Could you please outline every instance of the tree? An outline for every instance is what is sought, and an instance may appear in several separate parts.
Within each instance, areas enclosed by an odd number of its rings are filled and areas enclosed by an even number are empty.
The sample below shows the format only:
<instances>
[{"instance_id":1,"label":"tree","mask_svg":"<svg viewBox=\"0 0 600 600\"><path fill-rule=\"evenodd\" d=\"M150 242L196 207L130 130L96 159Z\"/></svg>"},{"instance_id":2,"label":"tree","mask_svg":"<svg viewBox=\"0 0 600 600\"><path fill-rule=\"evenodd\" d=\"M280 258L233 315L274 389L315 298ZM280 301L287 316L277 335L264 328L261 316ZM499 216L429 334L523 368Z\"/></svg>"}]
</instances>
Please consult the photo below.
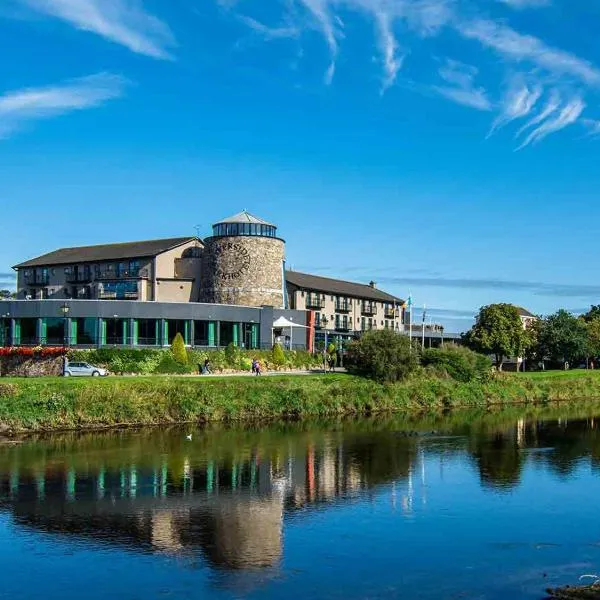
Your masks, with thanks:
<instances>
[{"instance_id":1,"label":"tree","mask_svg":"<svg viewBox=\"0 0 600 600\"><path fill-rule=\"evenodd\" d=\"M178 364L184 365L188 364L188 358L187 351L185 347L185 343L181 333L177 333L172 342L171 349L174 359Z\"/></svg>"},{"instance_id":2,"label":"tree","mask_svg":"<svg viewBox=\"0 0 600 600\"><path fill-rule=\"evenodd\" d=\"M5 300L12 299L16 297L16 294L6 289L0 289L0 300Z\"/></svg>"},{"instance_id":3,"label":"tree","mask_svg":"<svg viewBox=\"0 0 600 600\"><path fill-rule=\"evenodd\" d=\"M518 357L523 355L531 341L520 317L517 307L510 304L493 304L481 308L477 317L475 324L465 337L466 344L477 352L494 355L497 368L501 371L505 359L509 357Z\"/></svg>"},{"instance_id":4,"label":"tree","mask_svg":"<svg viewBox=\"0 0 600 600\"><path fill-rule=\"evenodd\" d=\"M283 366L285 364L286 360L285 354L283 349L280 344L275 344L272 349L272 360L275 365L279 367Z\"/></svg>"},{"instance_id":5,"label":"tree","mask_svg":"<svg viewBox=\"0 0 600 600\"><path fill-rule=\"evenodd\" d=\"M599 315L586 323L587 329L587 337L588 347L587 356L594 358L594 359L600 356L600 315Z\"/></svg>"},{"instance_id":6,"label":"tree","mask_svg":"<svg viewBox=\"0 0 600 600\"><path fill-rule=\"evenodd\" d=\"M347 367L350 372L384 382L394 382L404 379L417 368L419 361L418 350L412 348L408 337L398 334L389 329L367 331L358 340L351 342L348 348L348 356Z\"/></svg>"},{"instance_id":7,"label":"tree","mask_svg":"<svg viewBox=\"0 0 600 600\"><path fill-rule=\"evenodd\" d=\"M566 363L572 363L587 358L589 351L588 329L584 320L576 317L562 308L556 313L546 318L540 326L538 346L538 355L543 359L556 363L561 363L566 366Z\"/></svg>"},{"instance_id":8,"label":"tree","mask_svg":"<svg viewBox=\"0 0 600 600\"><path fill-rule=\"evenodd\" d=\"M590 322L597 318L600 318L600 305L592 305L589 311L583 315L582 316L585 321L589 323Z\"/></svg>"}]
</instances>

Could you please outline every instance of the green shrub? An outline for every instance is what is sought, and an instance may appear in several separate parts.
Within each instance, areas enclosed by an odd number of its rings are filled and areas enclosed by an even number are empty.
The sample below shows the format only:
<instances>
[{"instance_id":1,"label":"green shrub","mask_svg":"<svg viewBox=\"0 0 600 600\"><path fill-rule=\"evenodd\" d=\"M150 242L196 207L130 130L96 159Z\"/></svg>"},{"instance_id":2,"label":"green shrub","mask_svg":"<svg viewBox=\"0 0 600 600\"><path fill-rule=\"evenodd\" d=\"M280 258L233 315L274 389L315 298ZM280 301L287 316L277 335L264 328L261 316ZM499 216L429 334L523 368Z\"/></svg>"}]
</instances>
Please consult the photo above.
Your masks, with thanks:
<instances>
[{"instance_id":1,"label":"green shrub","mask_svg":"<svg viewBox=\"0 0 600 600\"><path fill-rule=\"evenodd\" d=\"M424 367L433 369L437 374L446 374L457 381L464 382L468 382L476 380L480 381L484 381L489 377L491 370L491 360L487 357L477 353L465 347L454 345L449 345L444 348L432 349L428 349L424 351L421 360Z\"/></svg>"},{"instance_id":2,"label":"green shrub","mask_svg":"<svg viewBox=\"0 0 600 600\"><path fill-rule=\"evenodd\" d=\"M274 344L272 351L272 363L277 367L283 366L286 362L286 357L283 349L280 344Z\"/></svg>"},{"instance_id":3,"label":"green shrub","mask_svg":"<svg viewBox=\"0 0 600 600\"><path fill-rule=\"evenodd\" d=\"M398 334L391 330L367 331L359 340L354 341L349 345L347 367L350 372L382 382L393 382L403 380L418 368L419 360L417 348L412 348L408 337Z\"/></svg>"},{"instance_id":4,"label":"green shrub","mask_svg":"<svg viewBox=\"0 0 600 600\"><path fill-rule=\"evenodd\" d=\"M159 364L155 367L154 374L188 374L191 370L191 365L178 362L175 358L174 354L170 351L162 352L162 356Z\"/></svg>"},{"instance_id":5,"label":"green shrub","mask_svg":"<svg viewBox=\"0 0 600 600\"><path fill-rule=\"evenodd\" d=\"M238 347L232 342L226 347L224 352L227 366L232 369L239 368L242 357L242 350Z\"/></svg>"},{"instance_id":6,"label":"green shrub","mask_svg":"<svg viewBox=\"0 0 600 600\"><path fill-rule=\"evenodd\" d=\"M178 363L182 365L188 365L189 362L184 340L181 333L177 333L172 342L171 346L171 350L174 360Z\"/></svg>"}]
</instances>

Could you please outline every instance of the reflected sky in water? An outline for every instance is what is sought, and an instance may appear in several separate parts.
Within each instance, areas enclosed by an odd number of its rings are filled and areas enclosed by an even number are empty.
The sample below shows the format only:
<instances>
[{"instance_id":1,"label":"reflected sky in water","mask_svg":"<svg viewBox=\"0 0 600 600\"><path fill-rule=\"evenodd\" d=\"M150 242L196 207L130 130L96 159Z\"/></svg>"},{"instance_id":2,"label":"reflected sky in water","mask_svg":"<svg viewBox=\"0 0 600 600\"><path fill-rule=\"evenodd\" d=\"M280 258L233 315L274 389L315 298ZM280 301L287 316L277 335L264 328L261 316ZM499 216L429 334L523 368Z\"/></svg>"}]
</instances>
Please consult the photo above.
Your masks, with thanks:
<instances>
[{"instance_id":1,"label":"reflected sky in water","mask_svg":"<svg viewBox=\"0 0 600 600\"><path fill-rule=\"evenodd\" d=\"M545 587L575 582L581 574L600 571L600 523L597 499L600 495L600 404L528 411L459 414L411 421L403 419L293 424L251 429L214 428L193 430L193 441L185 440L190 429L127 431L28 438L18 444L0 444L0 598L218 598L542 598Z\"/></svg>"}]
</instances>

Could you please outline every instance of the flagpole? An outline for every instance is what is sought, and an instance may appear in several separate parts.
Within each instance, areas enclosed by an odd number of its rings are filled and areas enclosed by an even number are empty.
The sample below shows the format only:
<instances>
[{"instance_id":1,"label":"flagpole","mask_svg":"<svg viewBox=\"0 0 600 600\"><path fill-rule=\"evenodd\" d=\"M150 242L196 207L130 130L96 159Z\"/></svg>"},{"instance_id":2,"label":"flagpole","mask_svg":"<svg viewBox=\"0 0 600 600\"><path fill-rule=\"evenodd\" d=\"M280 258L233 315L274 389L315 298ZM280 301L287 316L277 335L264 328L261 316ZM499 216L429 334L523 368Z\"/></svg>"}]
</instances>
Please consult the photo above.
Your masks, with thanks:
<instances>
[{"instance_id":1,"label":"flagpole","mask_svg":"<svg viewBox=\"0 0 600 600\"><path fill-rule=\"evenodd\" d=\"M423 351L425 347L425 327L426 311L426 307L424 303L423 307L422 322L422 347Z\"/></svg>"},{"instance_id":2,"label":"flagpole","mask_svg":"<svg viewBox=\"0 0 600 600\"><path fill-rule=\"evenodd\" d=\"M409 292L408 304L409 308L409 336L410 348L412 351L412 296Z\"/></svg>"}]
</instances>

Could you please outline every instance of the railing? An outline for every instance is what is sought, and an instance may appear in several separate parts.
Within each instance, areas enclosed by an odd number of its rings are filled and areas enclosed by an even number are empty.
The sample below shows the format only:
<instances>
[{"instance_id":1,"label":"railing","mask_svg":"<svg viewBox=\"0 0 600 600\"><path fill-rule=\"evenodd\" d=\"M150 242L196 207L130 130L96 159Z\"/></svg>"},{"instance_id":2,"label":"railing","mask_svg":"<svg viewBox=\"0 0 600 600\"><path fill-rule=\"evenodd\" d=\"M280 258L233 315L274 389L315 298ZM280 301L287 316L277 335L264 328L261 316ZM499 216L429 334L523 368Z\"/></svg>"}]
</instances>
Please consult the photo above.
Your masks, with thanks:
<instances>
[{"instance_id":1,"label":"railing","mask_svg":"<svg viewBox=\"0 0 600 600\"><path fill-rule=\"evenodd\" d=\"M39 275L41 276L30 277L25 279L25 285L36 286L38 285L45 286L49 284L49 276L43 276Z\"/></svg>"},{"instance_id":2,"label":"railing","mask_svg":"<svg viewBox=\"0 0 600 600\"><path fill-rule=\"evenodd\" d=\"M340 321L335 324L335 329L338 331L350 331L352 328L352 323L349 321Z\"/></svg>"},{"instance_id":3,"label":"railing","mask_svg":"<svg viewBox=\"0 0 600 600\"><path fill-rule=\"evenodd\" d=\"M374 304L367 303L363 303L361 309L362 314L368 316L372 316L377 314L377 306Z\"/></svg>"},{"instance_id":4,"label":"railing","mask_svg":"<svg viewBox=\"0 0 600 600\"><path fill-rule=\"evenodd\" d=\"M399 311L393 308L386 307L384 313L385 318L392 319L393 319L399 316Z\"/></svg>"},{"instance_id":5,"label":"railing","mask_svg":"<svg viewBox=\"0 0 600 600\"><path fill-rule=\"evenodd\" d=\"M91 281L92 277L89 271L82 272L72 273L66 276L67 283L87 283Z\"/></svg>"},{"instance_id":6,"label":"railing","mask_svg":"<svg viewBox=\"0 0 600 600\"><path fill-rule=\"evenodd\" d=\"M139 292L125 292L121 295L114 291L99 291L97 297L101 300L115 300L119 299L130 300L139 300Z\"/></svg>"},{"instance_id":7,"label":"railing","mask_svg":"<svg viewBox=\"0 0 600 600\"><path fill-rule=\"evenodd\" d=\"M325 301L319 297L309 296L307 296L306 301L306 308L309 309L320 309L324 308L325 304Z\"/></svg>"},{"instance_id":8,"label":"railing","mask_svg":"<svg viewBox=\"0 0 600 600\"><path fill-rule=\"evenodd\" d=\"M108 271L96 272L94 278L97 280L112 280L129 279L148 278L148 269L136 269L132 270L128 269L124 269L122 270Z\"/></svg>"},{"instance_id":9,"label":"railing","mask_svg":"<svg viewBox=\"0 0 600 600\"><path fill-rule=\"evenodd\" d=\"M338 312L350 312L352 309L352 303L349 301L336 301L335 306L335 310Z\"/></svg>"}]
</instances>

